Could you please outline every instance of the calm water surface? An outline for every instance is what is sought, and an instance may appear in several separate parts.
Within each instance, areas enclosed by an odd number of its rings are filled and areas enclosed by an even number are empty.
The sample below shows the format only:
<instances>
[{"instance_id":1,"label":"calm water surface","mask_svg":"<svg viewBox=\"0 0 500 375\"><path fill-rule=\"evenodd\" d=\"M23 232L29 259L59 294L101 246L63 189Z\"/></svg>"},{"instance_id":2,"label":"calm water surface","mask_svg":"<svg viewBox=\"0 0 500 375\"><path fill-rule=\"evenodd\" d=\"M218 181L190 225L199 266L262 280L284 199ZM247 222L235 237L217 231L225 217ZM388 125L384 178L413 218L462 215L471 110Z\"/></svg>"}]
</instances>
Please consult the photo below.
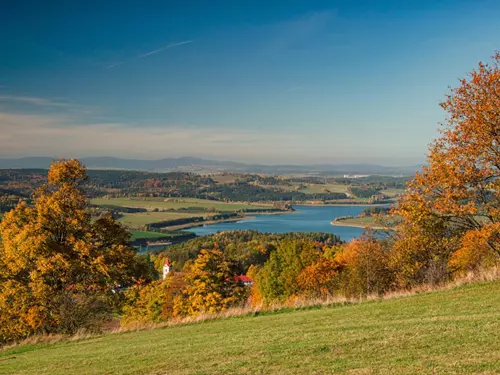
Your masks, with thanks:
<instances>
[{"instance_id":1,"label":"calm water surface","mask_svg":"<svg viewBox=\"0 0 500 375\"><path fill-rule=\"evenodd\" d=\"M188 229L200 236L216 233L220 231L239 230L257 230L263 232L275 233L298 232L323 232L336 234L344 241L348 241L361 235L363 230L362 228L334 226L329 223L336 217L349 215L356 216L369 206L294 206L296 211L290 214L266 215L256 215L255 217L237 222L214 224Z\"/></svg>"}]
</instances>

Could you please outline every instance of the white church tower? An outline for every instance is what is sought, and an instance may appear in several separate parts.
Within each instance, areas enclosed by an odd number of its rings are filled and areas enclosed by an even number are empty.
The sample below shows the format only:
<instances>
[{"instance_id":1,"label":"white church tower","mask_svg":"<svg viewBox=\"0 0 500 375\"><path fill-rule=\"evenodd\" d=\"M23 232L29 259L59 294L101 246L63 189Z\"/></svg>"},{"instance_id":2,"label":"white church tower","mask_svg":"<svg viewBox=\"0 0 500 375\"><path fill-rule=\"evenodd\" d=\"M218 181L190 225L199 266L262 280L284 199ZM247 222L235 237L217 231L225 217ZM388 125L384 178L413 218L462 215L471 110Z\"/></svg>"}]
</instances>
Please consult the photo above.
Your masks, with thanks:
<instances>
[{"instance_id":1,"label":"white church tower","mask_svg":"<svg viewBox=\"0 0 500 375\"><path fill-rule=\"evenodd\" d=\"M168 258L165 258L165 262L163 268L163 280L165 280L168 273L170 272L171 268L171 264Z\"/></svg>"}]
</instances>

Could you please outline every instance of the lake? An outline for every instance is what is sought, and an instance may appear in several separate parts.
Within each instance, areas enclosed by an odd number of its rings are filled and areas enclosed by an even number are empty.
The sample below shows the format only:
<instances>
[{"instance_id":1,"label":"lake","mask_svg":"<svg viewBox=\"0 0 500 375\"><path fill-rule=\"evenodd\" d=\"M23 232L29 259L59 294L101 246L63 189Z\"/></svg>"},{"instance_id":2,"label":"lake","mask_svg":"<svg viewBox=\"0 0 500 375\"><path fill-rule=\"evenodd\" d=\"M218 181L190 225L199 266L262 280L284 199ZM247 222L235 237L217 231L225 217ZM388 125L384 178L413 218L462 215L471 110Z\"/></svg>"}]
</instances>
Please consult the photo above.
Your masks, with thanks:
<instances>
[{"instance_id":1,"label":"lake","mask_svg":"<svg viewBox=\"0 0 500 375\"><path fill-rule=\"evenodd\" d=\"M344 241L348 241L361 235L363 228L334 226L330 224L334 218L342 216L356 216L369 206L293 206L297 210L291 214L255 215L254 217L237 222L221 223L188 229L200 236L216 233L220 231L241 230L255 230L263 232L275 233L298 232L323 232L336 234Z\"/></svg>"}]
</instances>

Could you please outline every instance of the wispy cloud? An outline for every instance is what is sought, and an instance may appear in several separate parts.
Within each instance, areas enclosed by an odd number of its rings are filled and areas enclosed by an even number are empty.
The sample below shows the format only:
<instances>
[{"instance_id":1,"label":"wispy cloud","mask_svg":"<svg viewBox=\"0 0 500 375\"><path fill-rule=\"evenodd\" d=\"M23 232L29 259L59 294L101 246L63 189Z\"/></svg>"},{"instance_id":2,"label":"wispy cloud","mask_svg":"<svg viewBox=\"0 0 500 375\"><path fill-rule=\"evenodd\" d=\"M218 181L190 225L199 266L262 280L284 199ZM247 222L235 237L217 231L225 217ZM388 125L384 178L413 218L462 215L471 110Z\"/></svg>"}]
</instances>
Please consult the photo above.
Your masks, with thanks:
<instances>
[{"instance_id":1,"label":"wispy cloud","mask_svg":"<svg viewBox=\"0 0 500 375\"><path fill-rule=\"evenodd\" d=\"M75 124L71 116L25 114L5 112L0 112L0 122L2 129L0 133L0 157L29 155L79 157L93 155L109 155L148 158L157 158L169 156L208 156L253 159L257 157L275 160L282 155L289 155L290 151L295 152L300 148L304 138L298 134L289 134L285 136L280 132L264 132L256 130L231 129L220 127L188 127L174 124L154 125L141 124L132 127L121 123L96 123L92 122ZM267 150L256 155L255 149Z\"/></svg>"},{"instance_id":2,"label":"wispy cloud","mask_svg":"<svg viewBox=\"0 0 500 375\"><path fill-rule=\"evenodd\" d=\"M13 157L30 155L60 157L74 157L110 155L124 157L155 158L174 156L193 156L264 162L303 163L309 159L324 162L363 162L365 156L380 151L376 137L366 137L361 139L355 135L336 133L332 148L332 138L325 135L324 131L312 131L311 126L300 132L283 131L270 129L266 131L259 129L240 129L214 126L194 127L172 124L141 124L107 123L89 120L85 122L68 114L26 114L0 111L0 157ZM405 145L392 145L392 152L401 154L405 153Z\"/></svg>"},{"instance_id":3,"label":"wispy cloud","mask_svg":"<svg viewBox=\"0 0 500 375\"><path fill-rule=\"evenodd\" d=\"M187 41L183 41L169 44L165 46L158 49L147 52L139 55L135 57L128 60L120 61L111 64L106 67L108 68L113 68L119 65L121 65L131 60L141 59L158 53L168 49L195 42L192 40L185 40Z\"/></svg>"},{"instance_id":4,"label":"wispy cloud","mask_svg":"<svg viewBox=\"0 0 500 375\"><path fill-rule=\"evenodd\" d=\"M321 34L336 16L336 12L332 11L324 11L315 13L303 15L302 17L295 19L264 26L261 31L265 36L264 47L264 51L271 53L278 53L284 50L301 48L308 48L312 45L317 44L321 39Z\"/></svg>"},{"instance_id":5,"label":"wispy cloud","mask_svg":"<svg viewBox=\"0 0 500 375\"><path fill-rule=\"evenodd\" d=\"M156 50L151 51L146 53L139 56L138 57L138 58L142 58L158 53L167 49L191 43L194 41L192 40L189 40L180 42L174 43L172 43Z\"/></svg>"},{"instance_id":6,"label":"wispy cloud","mask_svg":"<svg viewBox=\"0 0 500 375\"><path fill-rule=\"evenodd\" d=\"M125 62L121 61L119 62L118 62L111 64L108 66L106 67L111 68L112 68L122 64Z\"/></svg>"},{"instance_id":7,"label":"wispy cloud","mask_svg":"<svg viewBox=\"0 0 500 375\"><path fill-rule=\"evenodd\" d=\"M0 102L17 102L35 105L52 106L59 106L64 107L70 105L67 103L61 102L46 98L34 97L12 96L0 96Z\"/></svg>"},{"instance_id":8,"label":"wispy cloud","mask_svg":"<svg viewBox=\"0 0 500 375\"><path fill-rule=\"evenodd\" d=\"M305 87L302 85L298 86L294 86L284 90L286 92L291 92L299 90Z\"/></svg>"}]
</instances>

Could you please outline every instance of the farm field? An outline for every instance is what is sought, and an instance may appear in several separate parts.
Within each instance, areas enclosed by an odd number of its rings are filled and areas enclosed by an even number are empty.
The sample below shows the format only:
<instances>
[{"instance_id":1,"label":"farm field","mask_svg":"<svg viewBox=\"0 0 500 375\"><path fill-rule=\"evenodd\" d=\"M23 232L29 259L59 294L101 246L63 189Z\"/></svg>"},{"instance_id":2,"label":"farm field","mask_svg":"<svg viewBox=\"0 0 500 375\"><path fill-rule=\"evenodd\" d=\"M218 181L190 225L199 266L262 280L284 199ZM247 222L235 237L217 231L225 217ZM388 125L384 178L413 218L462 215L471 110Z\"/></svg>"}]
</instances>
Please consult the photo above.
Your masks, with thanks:
<instances>
[{"instance_id":1,"label":"farm field","mask_svg":"<svg viewBox=\"0 0 500 375\"><path fill-rule=\"evenodd\" d=\"M168 220L173 220L183 218L197 217L201 216L205 217L210 216L212 214L205 212L183 213L181 212L147 212L143 213L138 213L122 214L124 215L117 220L130 228L141 228L148 224L160 222Z\"/></svg>"},{"instance_id":2,"label":"farm field","mask_svg":"<svg viewBox=\"0 0 500 375\"><path fill-rule=\"evenodd\" d=\"M389 188L391 189L385 189L380 191L380 193L392 198L393 197L395 197L403 193L404 193L405 189Z\"/></svg>"},{"instance_id":3,"label":"farm field","mask_svg":"<svg viewBox=\"0 0 500 375\"><path fill-rule=\"evenodd\" d=\"M256 205L247 203L229 202L230 203L216 201L192 198L172 198L165 200L161 198L98 198L91 200L91 204L98 205L112 205L125 207L144 208L149 210L158 209L174 209L197 208L204 210L212 209L215 211L235 211L245 209L266 208L273 207L270 205Z\"/></svg>"},{"instance_id":4,"label":"farm field","mask_svg":"<svg viewBox=\"0 0 500 375\"><path fill-rule=\"evenodd\" d=\"M383 218L382 221L377 221L376 217L370 216L363 217L357 217L350 219L336 221L334 225L339 226L369 227L378 228L383 227L389 227L389 228L395 224L387 219L388 218Z\"/></svg>"},{"instance_id":5,"label":"farm field","mask_svg":"<svg viewBox=\"0 0 500 375\"><path fill-rule=\"evenodd\" d=\"M135 230L131 230L130 232L132 236L130 240L145 239L154 239L171 237L175 237L176 233L175 232L169 233L164 233L154 232Z\"/></svg>"},{"instance_id":6,"label":"farm field","mask_svg":"<svg viewBox=\"0 0 500 375\"><path fill-rule=\"evenodd\" d=\"M298 191L300 191L307 194L316 194L329 192L334 193L347 193L348 185L340 184L309 184L304 188Z\"/></svg>"},{"instance_id":7,"label":"farm field","mask_svg":"<svg viewBox=\"0 0 500 375\"><path fill-rule=\"evenodd\" d=\"M342 220L337 221L337 225L347 224L351 225L368 226L375 226L377 225L375 217L367 216L365 217L358 217L350 219Z\"/></svg>"},{"instance_id":8,"label":"farm field","mask_svg":"<svg viewBox=\"0 0 500 375\"><path fill-rule=\"evenodd\" d=\"M341 374L496 374L500 372L500 347L497 342L500 328L500 282L468 285L445 291L426 293L383 301L364 302L357 304L223 319L144 331L113 334L67 342L19 346L0 352L0 373L29 375L96 374L249 374Z\"/></svg>"},{"instance_id":9,"label":"farm field","mask_svg":"<svg viewBox=\"0 0 500 375\"><path fill-rule=\"evenodd\" d=\"M228 175L222 174L217 174L215 175L210 175L210 176L215 182L219 184L234 183L238 178L238 176L229 174Z\"/></svg>"}]
</instances>

